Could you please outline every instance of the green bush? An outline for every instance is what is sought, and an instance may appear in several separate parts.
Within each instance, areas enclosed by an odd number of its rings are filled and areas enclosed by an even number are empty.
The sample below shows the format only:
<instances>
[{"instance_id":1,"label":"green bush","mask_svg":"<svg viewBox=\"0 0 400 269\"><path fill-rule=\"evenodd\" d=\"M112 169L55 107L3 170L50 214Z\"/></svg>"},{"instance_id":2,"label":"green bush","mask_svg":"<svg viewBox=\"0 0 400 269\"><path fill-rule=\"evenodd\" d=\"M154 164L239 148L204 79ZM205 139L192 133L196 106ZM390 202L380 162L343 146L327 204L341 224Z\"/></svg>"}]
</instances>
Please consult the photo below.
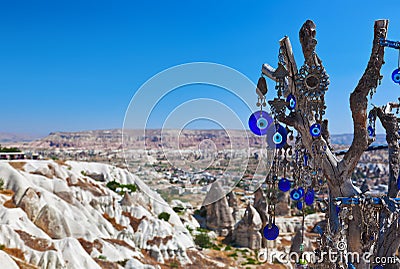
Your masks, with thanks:
<instances>
[{"instance_id":1,"label":"green bush","mask_svg":"<svg viewBox=\"0 0 400 269\"><path fill-rule=\"evenodd\" d=\"M194 229L189 226L187 225L185 226L188 231L192 234L193 230Z\"/></svg>"},{"instance_id":2,"label":"green bush","mask_svg":"<svg viewBox=\"0 0 400 269\"><path fill-rule=\"evenodd\" d=\"M102 260L106 260L108 258L105 256L101 255L97 257L99 258L98 259Z\"/></svg>"},{"instance_id":3,"label":"green bush","mask_svg":"<svg viewBox=\"0 0 400 269\"><path fill-rule=\"evenodd\" d=\"M238 255L235 251L234 253L228 254L228 257L233 257L234 258L238 257Z\"/></svg>"},{"instance_id":4,"label":"green bush","mask_svg":"<svg viewBox=\"0 0 400 269\"><path fill-rule=\"evenodd\" d=\"M202 248L211 248L213 245L210 238L207 233L201 233L197 235L196 235L194 240L195 244Z\"/></svg>"},{"instance_id":5,"label":"green bush","mask_svg":"<svg viewBox=\"0 0 400 269\"><path fill-rule=\"evenodd\" d=\"M113 191L116 192L117 188L123 189L125 188L129 190L129 192L136 192L137 188L137 186L133 184L121 184L119 183L114 180L107 183L106 186L107 187ZM117 193L119 194L122 195L126 192L123 191L121 191Z\"/></svg>"},{"instance_id":6,"label":"green bush","mask_svg":"<svg viewBox=\"0 0 400 269\"><path fill-rule=\"evenodd\" d=\"M125 184L120 186L122 186L122 188L126 188L131 192L136 192L137 188L137 186L133 184Z\"/></svg>"},{"instance_id":7,"label":"green bush","mask_svg":"<svg viewBox=\"0 0 400 269\"><path fill-rule=\"evenodd\" d=\"M166 212L163 212L158 215L158 219L162 220L160 219L162 219L168 222L170 218L170 214Z\"/></svg>"},{"instance_id":8,"label":"green bush","mask_svg":"<svg viewBox=\"0 0 400 269\"><path fill-rule=\"evenodd\" d=\"M107 187L113 191L115 192L116 190L120 185L119 183L114 180L109 182L106 184L106 188Z\"/></svg>"},{"instance_id":9,"label":"green bush","mask_svg":"<svg viewBox=\"0 0 400 269\"><path fill-rule=\"evenodd\" d=\"M175 206L177 207L173 207L173 209L176 213L180 213L184 211L184 207L180 206Z\"/></svg>"},{"instance_id":10,"label":"green bush","mask_svg":"<svg viewBox=\"0 0 400 269\"><path fill-rule=\"evenodd\" d=\"M252 265L256 264L256 260L252 258L247 258L247 264L250 264L248 265L252 264Z\"/></svg>"},{"instance_id":11,"label":"green bush","mask_svg":"<svg viewBox=\"0 0 400 269\"><path fill-rule=\"evenodd\" d=\"M1 147L1 144L0 146L0 152L21 152L21 150L15 147L11 147L9 148L5 147Z\"/></svg>"},{"instance_id":12,"label":"green bush","mask_svg":"<svg viewBox=\"0 0 400 269\"><path fill-rule=\"evenodd\" d=\"M211 248L218 251L222 250L221 249L221 248L215 245Z\"/></svg>"},{"instance_id":13,"label":"green bush","mask_svg":"<svg viewBox=\"0 0 400 269\"><path fill-rule=\"evenodd\" d=\"M130 260L128 259L126 259L122 261L117 261L117 263L123 267L125 267L127 262Z\"/></svg>"},{"instance_id":14,"label":"green bush","mask_svg":"<svg viewBox=\"0 0 400 269\"><path fill-rule=\"evenodd\" d=\"M4 179L2 178L0 178L0 190L3 190L4 186Z\"/></svg>"},{"instance_id":15,"label":"green bush","mask_svg":"<svg viewBox=\"0 0 400 269\"><path fill-rule=\"evenodd\" d=\"M207 229L199 227L198 227L195 229L199 232L203 233L207 233L209 231Z\"/></svg>"}]
</instances>

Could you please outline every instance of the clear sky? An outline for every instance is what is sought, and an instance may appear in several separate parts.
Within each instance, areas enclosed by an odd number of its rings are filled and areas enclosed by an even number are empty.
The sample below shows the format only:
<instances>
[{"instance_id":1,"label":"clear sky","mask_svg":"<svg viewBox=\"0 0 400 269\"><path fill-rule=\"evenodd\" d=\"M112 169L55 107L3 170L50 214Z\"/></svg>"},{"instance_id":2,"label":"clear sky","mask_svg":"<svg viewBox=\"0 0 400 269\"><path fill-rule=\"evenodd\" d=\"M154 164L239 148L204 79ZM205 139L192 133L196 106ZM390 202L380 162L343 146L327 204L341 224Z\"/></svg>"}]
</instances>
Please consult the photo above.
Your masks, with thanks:
<instances>
[{"instance_id":1,"label":"clear sky","mask_svg":"<svg viewBox=\"0 0 400 269\"><path fill-rule=\"evenodd\" d=\"M331 78L331 85L326 97L328 108L327 113L332 133L352 133L351 115L348 106L348 98L366 66L371 48L374 20L384 18L390 19L388 38L400 41L400 18L396 2L392 1L260 1L98 1L0 1L0 101L2 113L0 117L0 132L18 132L44 135L52 131L71 131L116 128L122 127L125 112L134 93L143 83L162 70L183 63L202 61L219 63L234 68L256 82L263 63L277 64L278 39L286 35L290 37L299 67L303 61L298 39L298 31L305 19L313 19L317 25L318 52ZM378 106L399 97L400 87L391 82L390 74L397 66L398 51L386 50L386 64L383 69L384 80L372 102ZM202 89L194 87L192 92L202 91L204 98L213 91L210 87ZM164 106L175 107L178 97ZM189 86L186 100L191 99ZM270 90L274 85L269 81Z\"/></svg>"}]
</instances>

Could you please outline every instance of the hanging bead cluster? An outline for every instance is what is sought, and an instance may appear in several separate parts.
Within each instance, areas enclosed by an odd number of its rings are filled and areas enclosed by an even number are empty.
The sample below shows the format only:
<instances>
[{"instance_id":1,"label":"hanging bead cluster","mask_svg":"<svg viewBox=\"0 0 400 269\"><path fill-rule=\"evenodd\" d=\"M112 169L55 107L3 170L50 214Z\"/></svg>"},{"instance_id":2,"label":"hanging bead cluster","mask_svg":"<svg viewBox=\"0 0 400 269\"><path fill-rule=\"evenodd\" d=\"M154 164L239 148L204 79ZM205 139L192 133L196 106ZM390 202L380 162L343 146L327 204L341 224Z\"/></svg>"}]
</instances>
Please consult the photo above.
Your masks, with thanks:
<instances>
[{"instance_id":1,"label":"hanging bead cluster","mask_svg":"<svg viewBox=\"0 0 400 269\"><path fill-rule=\"evenodd\" d=\"M270 115L262 109L266 106L266 95L268 91L267 84L265 78L261 75L258 81L256 91L258 98L256 105L260 110L253 113L250 117L248 122L250 130L255 134L259 136L267 135L267 131L273 121Z\"/></svg>"},{"instance_id":2,"label":"hanging bead cluster","mask_svg":"<svg viewBox=\"0 0 400 269\"><path fill-rule=\"evenodd\" d=\"M373 202L374 198L368 197L364 199L360 199L360 205L362 217L362 233L361 237L363 246L363 251L373 253L375 252L371 249L378 238L379 228L379 213L382 207Z\"/></svg>"},{"instance_id":3,"label":"hanging bead cluster","mask_svg":"<svg viewBox=\"0 0 400 269\"><path fill-rule=\"evenodd\" d=\"M368 128L367 126L368 135L370 138L374 138L376 135L375 131L376 117L377 117L376 112L375 110L371 110L369 113L368 118Z\"/></svg>"},{"instance_id":4,"label":"hanging bead cluster","mask_svg":"<svg viewBox=\"0 0 400 269\"><path fill-rule=\"evenodd\" d=\"M275 207L278 200L278 194L276 186L277 185L279 169L279 158L275 158L273 162L272 168L266 180L267 185L266 194L267 201L268 207L268 224L264 227L263 232L264 237L268 240L274 240L278 237L279 233L279 229L275 223Z\"/></svg>"}]
</instances>

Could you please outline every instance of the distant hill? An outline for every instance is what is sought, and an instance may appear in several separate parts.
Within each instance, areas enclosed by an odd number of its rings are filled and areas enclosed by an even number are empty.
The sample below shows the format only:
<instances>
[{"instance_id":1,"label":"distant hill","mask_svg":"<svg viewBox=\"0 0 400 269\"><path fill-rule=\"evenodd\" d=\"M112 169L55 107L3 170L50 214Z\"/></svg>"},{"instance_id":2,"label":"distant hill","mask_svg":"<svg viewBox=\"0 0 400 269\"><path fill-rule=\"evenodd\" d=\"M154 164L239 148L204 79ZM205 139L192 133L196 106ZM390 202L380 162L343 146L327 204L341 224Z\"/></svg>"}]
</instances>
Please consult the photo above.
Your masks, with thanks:
<instances>
[{"instance_id":1,"label":"distant hill","mask_svg":"<svg viewBox=\"0 0 400 269\"><path fill-rule=\"evenodd\" d=\"M4 132L0 132L0 144L2 143L6 143L25 142L30 142L32 141L40 138L40 136L27 134L8 133Z\"/></svg>"},{"instance_id":2,"label":"distant hill","mask_svg":"<svg viewBox=\"0 0 400 269\"><path fill-rule=\"evenodd\" d=\"M111 129L109 130L97 130L73 132L54 132L45 137L33 141L33 137L8 134L8 135L0 133L0 142L23 142L23 145L33 148L57 148L94 149L119 149L122 145L122 129ZM145 139L147 146L152 148L160 146L162 142L170 142L177 135L175 130L164 130L165 137L163 141L160 140L161 133L161 129L146 130L146 138L143 134L143 130L131 130L126 133L127 135L124 139L124 143L128 143L130 148L142 148ZM213 140L217 147L219 146L224 147L232 142L225 130L184 130L181 134L179 142L187 147L197 146L200 141L207 139ZM337 134L331 136L331 144L347 146L351 144L353 138L353 134ZM235 145L236 148L242 148L248 144L242 138L246 136L246 131L238 130L228 130L234 141L239 141L240 145ZM253 147L258 147L262 142L262 138L254 135L247 131L249 136L249 144ZM385 134L377 135L375 144L379 145L386 144Z\"/></svg>"},{"instance_id":3,"label":"distant hill","mask_svg":"<svg viewBox=\"0 0 400 269\"><path fill-rule=\"evenodd\" d=\"M335 135L331 135L331 142L332 144L341 145L351 145L353 138L353 134L337 134ZM383 144L387 144L386 139L386 135L384 134L377 134L376 139L377 140L373 143L379 145Z\"/></svg>"}]
</instances>

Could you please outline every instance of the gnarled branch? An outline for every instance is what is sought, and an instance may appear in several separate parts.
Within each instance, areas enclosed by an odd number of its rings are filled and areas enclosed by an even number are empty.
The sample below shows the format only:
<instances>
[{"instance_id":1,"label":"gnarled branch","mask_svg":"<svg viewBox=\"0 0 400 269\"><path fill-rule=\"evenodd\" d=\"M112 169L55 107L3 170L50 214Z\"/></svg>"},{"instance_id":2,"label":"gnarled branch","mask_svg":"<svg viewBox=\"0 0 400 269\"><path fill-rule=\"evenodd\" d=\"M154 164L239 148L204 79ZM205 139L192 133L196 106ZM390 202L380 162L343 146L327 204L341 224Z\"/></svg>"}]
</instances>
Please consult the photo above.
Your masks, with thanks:
<instances>
[{"instance_id":1,"label":"gnarled branch","mask_svg":"<svg viewBox=\"0 0 400 269\"><path fill-rule=\"evenodd\" d=\"M368 135L366 126L367 118L367 105L368 103L367 96L371 89L375 89L377 87L380 77L381 79L380 70L384 62L384 47L380 46L379 42L380 38L386 38L386 36L388 25L388 20L376 20L374 27L374 37L372 50L368 64L366 69L358 84L350 97L350 106L352 113L354 133L352 144L342 160L339 167L344 176L350 177L364 151L369 145Z\"/></svg>"}]
</instances>

